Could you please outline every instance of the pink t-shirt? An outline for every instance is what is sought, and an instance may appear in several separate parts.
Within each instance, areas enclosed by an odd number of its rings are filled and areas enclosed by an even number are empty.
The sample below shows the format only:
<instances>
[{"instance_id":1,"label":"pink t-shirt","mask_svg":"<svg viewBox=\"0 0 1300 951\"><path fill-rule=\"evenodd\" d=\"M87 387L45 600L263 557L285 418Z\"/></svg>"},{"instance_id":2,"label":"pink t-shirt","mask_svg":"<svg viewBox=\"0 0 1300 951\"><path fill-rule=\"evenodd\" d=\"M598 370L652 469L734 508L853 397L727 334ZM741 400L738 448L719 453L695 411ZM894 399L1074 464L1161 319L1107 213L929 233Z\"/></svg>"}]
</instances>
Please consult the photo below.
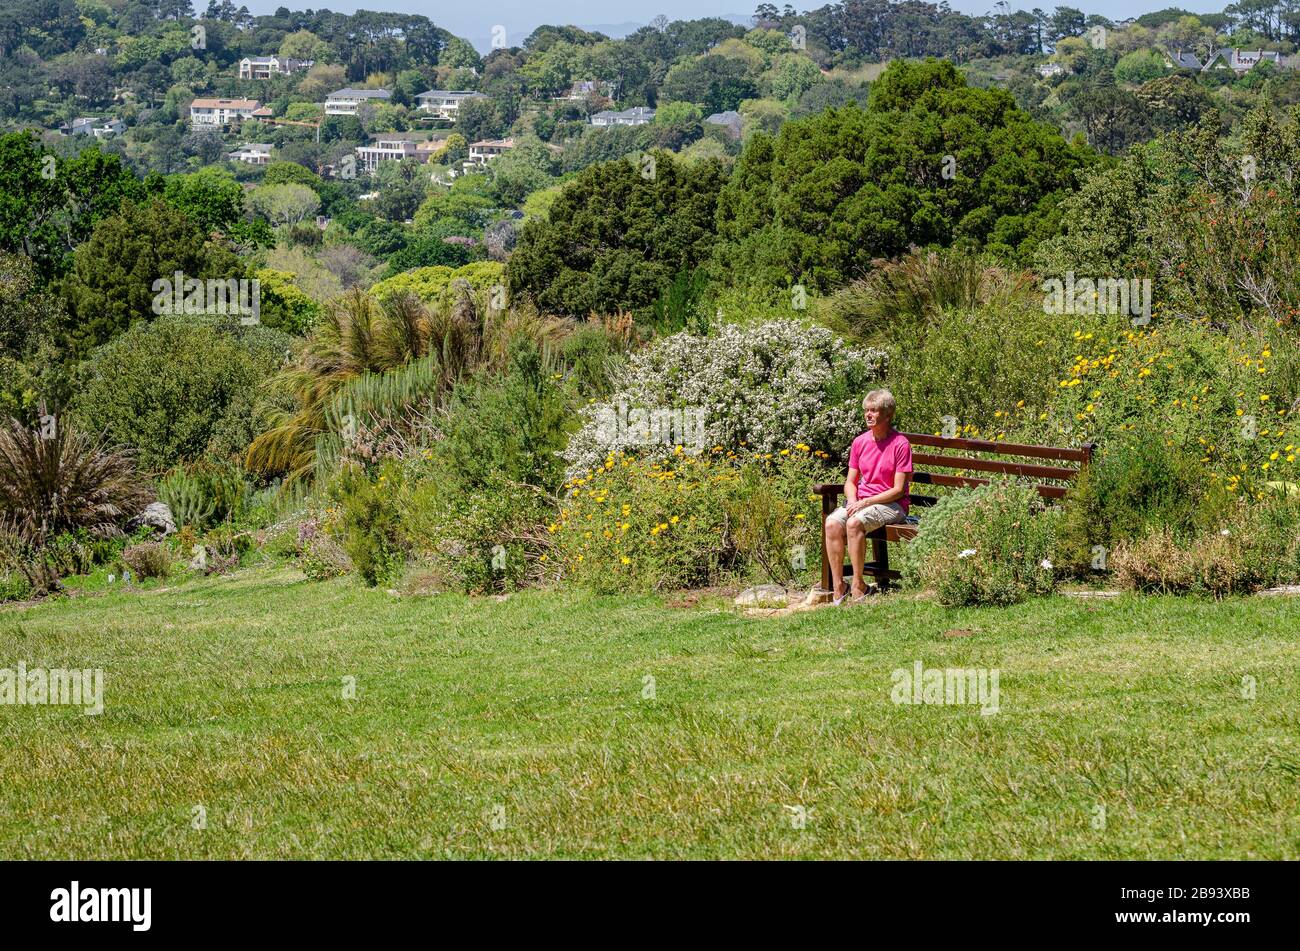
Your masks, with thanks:
<instances>
[{"instance_id":1,"label":"pink t-shirt","mask_svg":"<svg viewBox=\"0 0 1300 951\"><path fill-rule=\"evenodd\" d=\"M862 499L893 490L896 472L912 473L913 469L911 445L906 437L896 430L892 430L883 440L876 440L868 429L853 440L849 456L849 468L859 470L860 476L857 487L857 498ZM909 507L909 500L906 494L896 501L906 513Z\"/></svg>"}]
</instances>

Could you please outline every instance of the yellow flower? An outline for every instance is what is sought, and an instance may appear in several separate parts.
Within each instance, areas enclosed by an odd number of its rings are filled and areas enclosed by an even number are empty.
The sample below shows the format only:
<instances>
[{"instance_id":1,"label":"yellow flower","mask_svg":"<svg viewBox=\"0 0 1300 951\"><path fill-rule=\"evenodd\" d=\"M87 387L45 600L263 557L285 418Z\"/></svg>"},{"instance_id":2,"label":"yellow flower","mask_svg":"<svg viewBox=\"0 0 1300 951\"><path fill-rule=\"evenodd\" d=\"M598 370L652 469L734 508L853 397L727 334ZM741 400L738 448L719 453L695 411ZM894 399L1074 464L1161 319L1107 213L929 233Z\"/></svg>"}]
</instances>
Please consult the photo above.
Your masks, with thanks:
<instances>
[{"instance_id":1,"label":"yellow flower","mask_svg":"<svg viewBox=\"0 0 1300 951\"><path fill-rule=\"evenodd\" d=\"M626 556L621 556L621 563L624 565L630 564L631 559Z\"/></svg>"}]
</instances>

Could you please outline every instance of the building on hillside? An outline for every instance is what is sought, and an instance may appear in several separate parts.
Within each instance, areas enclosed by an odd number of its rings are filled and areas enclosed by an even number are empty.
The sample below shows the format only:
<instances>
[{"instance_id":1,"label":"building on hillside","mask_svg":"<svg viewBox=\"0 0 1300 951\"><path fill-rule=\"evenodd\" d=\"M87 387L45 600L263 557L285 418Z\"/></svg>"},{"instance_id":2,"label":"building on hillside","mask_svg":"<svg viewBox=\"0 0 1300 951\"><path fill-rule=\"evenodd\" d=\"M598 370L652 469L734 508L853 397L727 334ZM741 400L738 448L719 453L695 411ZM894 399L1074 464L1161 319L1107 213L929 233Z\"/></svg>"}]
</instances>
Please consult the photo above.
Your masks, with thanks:
<instances>
[{"instance_id":1,"label":"building on hillside","mask_svg":"<svg viewBox=\"0 0 1300 951\"><path fill-rule=\"evenodd\" d=\"M1041 64L1037 67L1037 71L1041 77L1048 78L1062 74L1064 70L1062 64L1049 62Z\"/></svg>"},{"instance_id":2,"label":"building on hillside","mask_svg":"<svg viewBox=\"0 0 1300 951\"><path fill-rule=\"evenodd\" d=\"M190 107L190 117L192 125L198 126L224 127L251 117L254 111L258 110L262 104L257 100L241 99L195 98Z\"/></svg>"},{"instance_id":3,"label":"building on hillside","mask_svg":"<svg viewBox=\"0 0 1300 951\"><path fill-rule=\"evenodd\" d=\"M355 151L359 171L372 174L381 162L414 158L422 162L428 161L428 151L421 151L415 141L398 136L377 138L371 145L358 147Z\"/></svg>"},{"instance_id":4,"label":"building on hillside","mask_svg":"<svg viewBox=\"0 0 1300 951\"><path fill-rule=\"evenodd\" d=\"M725 128L729 136L737 139L741 137L743 121L741 114L734 110L729 110L712 114L704 119L704 123L719 126Z\"/></svg>"},{"instance_id":5,"label":"building on hillside","mask_svg":"<svg viewBox=\"0 0 1300 951\"><path fill-rule=\"evenodd\" d=\"M597 97L609 99L613 97L613 84L606 81L587 80L574 82L565 94L555 97L553 101L568 102L583 102L592 97Z\"/></svg>"},{"instance_id":6,"label":"building on hillside","mask_svg":"<svg viewBox=\"0 0 1300 951\"><path fill-rule=\"evenodd\" d=\"M515 143L513 137L502 140L480 140L469 145L469 162L481 166L486 165L494 158L515 147Z\"/></svg>"},{"instance_id":7,"label":"building on hillside","mask_svg":"<svg viewBox=\"0 0 1300 951\"><path fill-rule=\"evenodd\" d=\"M246 57L239 62L239 79L244 80L266 80L275 75L288 75L308 69L313 65L315 61L273 56L265 57Z\"/></svg>"},{"instance_id":8,"label":"building on hillside","mask_svg":"<svg viewBox=\"0 0 1300 951\"><path fill-rule=\"evenodd\" d=\"M123 121L115 118L103 119L92 117L80 117L58 126L58 132L62 135L68 136L83 135L89 135L96 139L110 137L122 134L126 127Z\"/></svg>"},{"instance_id":9,"label":"building on hillside","mask_svg":"<svg viewBox=\"0 0 1300 951\"><path fill-rule=\"evenodd\" d=\"M460 90L443 90L431 89L416 96L418 110L431 115L435 118L446 120L456 120L462 102L472 99L488 99L486 95L479 92Z\"/></svg>"},{"instance_id":10,"label":"building on hillside","mask_svg":"<svg viewBox=\"0 0 1300 951\"><path fill-rule=\"evenodd\" d=\"M259 166L266 165L271 162L272 145L268 143L252 143L241 146L238 150L227 153L227 157L231 160Z\"/></svg>"},{"instance_id":11,"label":"building on hillside","mask_svg":"<svg viewBox=\"0 0 1300 951\"><path fill-rule=\"evenodd\" d=\"M1230 70L1237 76L1242 76L1261 63L1270 63L1276 68L1296 68L1295 59L1283 57L1278 51L1256 50L1244 50L1225 47L1213 51L1203 64L1196 54L1177 50L1161 50L1167 68L1190 70L1205 73Z\"/></svg>"},{"instance_id":12,"label":"building on hillside","mask_svg":"<svg viewBox=\"0 0 1300 951\"><path fill-rule=\"evenodd\" d=\"M652 123L655 117L656 111L646 107L638 106L623 111L603 110L594 114L590 118L591 125L603 127L614 126L638 126Z\"/></svg>"},{"instance_id":13,"label":"building on hillside","mask_svg":"<svg viewBox=\"0 0 1300 951\"><path fill-rule=\"evenodd\" d=\"M362 104L367 102L382 103L387 102L391 97L391 91L383 89L359 89L347 87L328 94L326 98L325 109L326 116L337 115L344 115L355 116Z\"/></svg>"}]
</instances>

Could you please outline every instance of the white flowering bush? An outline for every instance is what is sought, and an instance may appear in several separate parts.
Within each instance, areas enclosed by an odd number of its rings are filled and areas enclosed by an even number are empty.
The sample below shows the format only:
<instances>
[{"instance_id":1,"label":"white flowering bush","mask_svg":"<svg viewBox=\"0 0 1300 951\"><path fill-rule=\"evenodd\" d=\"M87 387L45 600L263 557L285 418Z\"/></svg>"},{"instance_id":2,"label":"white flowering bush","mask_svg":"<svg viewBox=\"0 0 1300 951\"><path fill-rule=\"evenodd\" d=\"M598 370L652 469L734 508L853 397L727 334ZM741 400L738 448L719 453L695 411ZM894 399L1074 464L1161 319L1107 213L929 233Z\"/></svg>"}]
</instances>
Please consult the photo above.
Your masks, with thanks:
<instances>
[{"instance_id":1,"label":"white flowering bush","mask_svg":"<svg viewBox=\"0 0 1300 951\"><path fill-rule=\"evenodd\" d=\"M861 403L866 392L881 381L888 357L883 350L850 347L825 328L783 319L754 325L724 325L705 337L683 332L664 339L635 354L616 374L611 400L584 408L584 426L572 436L564 452L569 478L581 477L603 463L611 453L620 452L652 460L664 459L681 449L688 454L713 451L771 453L803 444L840 456L862 429Z\"/></svg>"}]
</instances>

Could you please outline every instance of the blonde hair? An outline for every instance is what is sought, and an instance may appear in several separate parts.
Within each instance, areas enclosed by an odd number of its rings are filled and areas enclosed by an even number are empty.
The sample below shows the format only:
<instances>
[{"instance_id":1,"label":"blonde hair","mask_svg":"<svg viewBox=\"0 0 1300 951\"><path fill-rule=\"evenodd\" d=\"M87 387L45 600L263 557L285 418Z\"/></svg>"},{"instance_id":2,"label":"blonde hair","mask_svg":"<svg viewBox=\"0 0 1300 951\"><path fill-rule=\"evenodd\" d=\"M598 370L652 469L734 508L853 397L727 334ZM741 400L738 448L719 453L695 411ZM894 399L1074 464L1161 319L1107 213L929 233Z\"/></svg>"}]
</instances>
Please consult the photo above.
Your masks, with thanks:
<instances>
[{"instance_id":1,"label":"blonde hair","mask_svg":"<svg viewBox=\"0 0 1300 951\"><path fill-rule=\"evenodd\" d=\"M879 411L887 414L891 423L896 413L896 401L892 393L887 389L878 389L868 392L863 401L863 412L873 407Z\"/></svg>"}]
</instances>

